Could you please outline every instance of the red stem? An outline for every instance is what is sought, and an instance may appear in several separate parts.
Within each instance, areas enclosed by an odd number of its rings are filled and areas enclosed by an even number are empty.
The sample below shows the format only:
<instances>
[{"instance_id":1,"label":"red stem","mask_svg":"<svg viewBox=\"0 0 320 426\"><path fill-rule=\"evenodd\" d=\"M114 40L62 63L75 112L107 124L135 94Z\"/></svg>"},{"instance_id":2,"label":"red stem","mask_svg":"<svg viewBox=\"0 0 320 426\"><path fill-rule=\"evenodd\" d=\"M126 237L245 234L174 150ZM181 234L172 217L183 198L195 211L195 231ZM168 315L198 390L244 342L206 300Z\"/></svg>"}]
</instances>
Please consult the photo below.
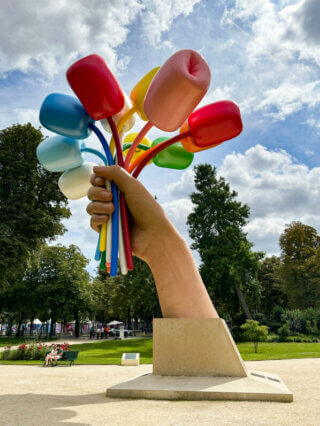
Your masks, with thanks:
<instances>
[{"instance_id":1,"label":"red stem","mask_svg":"<svg viewBox=\"0 0 320 426\"><path fill-rule=\"evenodd\" d=\"M147 122L140 131L139 133L132 144L126 156L125 163L125 169L128 170L130 163L135 151L139 144L143 139L144 137L153 126L154 125L150 122Z\"/></svg>"},{"instance_id":2,"label":"red stem","mask_svg":"<svg viewBox=\"0 0 320 426\"><path fill-rule=\"evenodd\" d=\"M155 157L157 154L171 145L178 142L179 141L190 136L191 136L191 132L187 131L180 134L170 139L155 146L149 150L148 149L148 154L138 165L132 175L136 178L138 177L140 173L143 169L153 157Z\"/></svg>"}]
</instances>

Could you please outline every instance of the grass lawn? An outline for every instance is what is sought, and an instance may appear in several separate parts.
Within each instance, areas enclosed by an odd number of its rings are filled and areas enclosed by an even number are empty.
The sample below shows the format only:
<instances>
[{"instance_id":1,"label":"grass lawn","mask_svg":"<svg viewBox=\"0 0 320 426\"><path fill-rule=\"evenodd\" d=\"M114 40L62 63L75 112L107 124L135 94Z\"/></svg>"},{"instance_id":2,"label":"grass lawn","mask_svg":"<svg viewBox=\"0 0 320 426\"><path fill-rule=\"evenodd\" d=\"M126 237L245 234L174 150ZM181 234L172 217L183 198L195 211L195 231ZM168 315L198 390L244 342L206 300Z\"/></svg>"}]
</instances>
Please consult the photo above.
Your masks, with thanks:
<instances>
[{"instance_id":1,"label":"grass lawn","mask_svg":"<svg viewBox=\"0 0 320 426\"><path fill-rule=\"evenodd\" d=\"M72 345L71 349L80 351L78 360L76 360L76 364L120 364L121 357L123 352L139 352L141 364L152 363L152 339L146 338L141 339L113 340L87 344ZM238 347L242 356L244 361L255 360L289 359L292 358L313 358L320 357L320 343L269 343L260 343L258 349L258 353L254 354L254 348L253 343L239 343ZM4 361L0 360L0 364L41 364L41 361Z\"/></svg>"}]
</instances>

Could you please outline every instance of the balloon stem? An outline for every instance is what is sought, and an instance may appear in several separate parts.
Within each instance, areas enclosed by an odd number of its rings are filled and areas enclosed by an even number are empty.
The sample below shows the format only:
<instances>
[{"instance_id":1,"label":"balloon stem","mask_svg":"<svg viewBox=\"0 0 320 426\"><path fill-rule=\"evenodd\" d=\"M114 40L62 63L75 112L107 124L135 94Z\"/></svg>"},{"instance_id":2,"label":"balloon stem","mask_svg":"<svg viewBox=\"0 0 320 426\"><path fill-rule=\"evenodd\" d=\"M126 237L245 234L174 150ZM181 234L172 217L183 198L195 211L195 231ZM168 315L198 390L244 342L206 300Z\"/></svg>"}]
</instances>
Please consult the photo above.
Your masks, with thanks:
<instances>
[{"instance_id":1,"label":"balloon stem","mask_svg":"<svg viewBox=\"0 0 320 426\"><path fill-rule=\"evenodd\" d=\"M128 171L131 160L136 149L139 144L143 139L148 132L153 126L154 125L150 122L147 122L140 131L133 143L127 154L125 161L125 165L124 166L127 171Z\"/></svg>"},{"instance_id":2,"label":"balloon stem","mask_svg":"<svg viewBox=\"0 0 320 426\"><path fill-rule=\"evenodd\" d=\"M122 130L125 124L137 110L138 109L134 106L131 108L130 108L120 120L118 123L117 128L119 135ZM113 156L114 154L115 144L115 140L113 136L110 142L110 149Z\"/></svg>"},{"instance_id":3,"label":"balloon stem","mask_svg":"<svg viewBox=\"0 0 320 426\"><path fill-rule=\"evenodd\" d=\"M136 162L132 164L132 167L131 172L136 167L135 171L133 173L133 177L137 178L143 169L148 163L151 159L155 157L158 153L162 151L171 145L180 141L181 140L191 136L190 130L186 132L182 133L172 138L153 147L141 155L138 159L137 164ZM130 173L130 168L129 171Z\"/></svg>"}]
</instances>

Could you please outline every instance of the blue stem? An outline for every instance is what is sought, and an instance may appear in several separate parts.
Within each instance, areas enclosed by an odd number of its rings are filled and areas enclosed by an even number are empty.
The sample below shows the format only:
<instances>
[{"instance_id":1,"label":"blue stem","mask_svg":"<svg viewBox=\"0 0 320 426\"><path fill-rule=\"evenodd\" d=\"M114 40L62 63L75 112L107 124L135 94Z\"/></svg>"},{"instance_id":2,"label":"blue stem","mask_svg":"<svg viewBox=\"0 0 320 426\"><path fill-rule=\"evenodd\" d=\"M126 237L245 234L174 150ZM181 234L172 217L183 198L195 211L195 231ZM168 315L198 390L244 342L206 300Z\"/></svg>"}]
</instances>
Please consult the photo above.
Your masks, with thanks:
<instances>
[{"instance_id":1,"label":"blue stem","mask_svg":"<svg viewBox=\"0 0 320 426\"><path fill-rule=\"evenodd\" d=\"M111 261L110 276L116 276L117 274L118 257L119 235L119 218L118 205L119 207L118 198L118 190L116 186L112 180L111 187L113 196L113 200L115 209L113 214L112 229L112 240ZM96 135L101 143L106 155L109 165L114 165L114 161L108 144L100 130L90 121L89 126Z\"/></svg>"},{"instance_id":2,"label":"blue stem","mask_svg":"<svg viewBox=\"0 0 320 426\"><path fill-rule=\"evenodd\" d=\"M81 152L86 152L91 153L99 157L104 163L106 166L108 163L106 157L101 153L97 150L91 148L85 147L81 147Z\"/></svg>"}]
</instances>

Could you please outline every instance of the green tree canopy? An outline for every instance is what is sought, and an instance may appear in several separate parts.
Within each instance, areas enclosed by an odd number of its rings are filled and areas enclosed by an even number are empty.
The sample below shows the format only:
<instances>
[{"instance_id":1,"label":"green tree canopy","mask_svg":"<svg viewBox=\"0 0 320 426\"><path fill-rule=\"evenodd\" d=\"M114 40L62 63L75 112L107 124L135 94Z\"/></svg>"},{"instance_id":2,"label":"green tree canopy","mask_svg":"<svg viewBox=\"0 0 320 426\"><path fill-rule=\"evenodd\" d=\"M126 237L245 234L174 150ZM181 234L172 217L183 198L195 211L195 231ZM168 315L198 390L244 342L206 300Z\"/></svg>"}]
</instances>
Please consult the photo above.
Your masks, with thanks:
<instances>
[{"instance_id":1,"label":"green tree canopy","mask_svg":"<svg viewBox=\"0 0 320 426\"><path fill-rule=\"evenodd\" d=\"M154 317L161 317L161 312L153 276L147 264L138 258L134 256L134 269L124 276L118 275L114 278L99 274L96 278L95 283L96 293L100 294L104 300L102 305L98 303L98 319L105 320L107 316L110 319L119 319L127 322L129 327L132 319L138 320L139 319L144 322L151 323Z\"/></svg>"},{"instance_id":2,"label":"green tree canopy","mask_svg":"<svg viewBox=\"0 0 320 426\"><path fill-rule=\"evenodd\" d=\"M17 272L23 271L29 252L48 239L54 239L56 235L62 234L65 230L60 220L70 216L70 212L67 206L67 200L60 191L57 184L59 175L47 171L41 167L37 160L36 153L36 148L43 139L42 131L35 129L30 123L25 125L15 125L0 131L0 286L4 286L16 276Z\"/></svg>"},{"instance_id":3,"label":"green tree canopy","mask_svg":"<svg viewBox=\"0 0 320 426\"><path fill-rule=\"evenodd\" d=\"M317 233L316 229L310 226L302 224L301 222L291 222L286 228L280 237L281 259L281 264L280 273L283 290L287 295L290 308L295 308L304 309L310 307L316 308L320 306L320 237Z\"/></svg>"},{"instance_id":4,"label":"green tree canopy","mask_svg":"<svg viewBox=\"0 0 320 426\"><path fill-rule=\"evenodd\" d=\"M236 200L237 195L236 191L231 190L229 184L221 177L217 177L216 169L208 164L202 164L195 167L195 185L196 191L191 194L191 200L194 206L192 212L188 217L188 226L190 236L193 240L192 248L198 251L201 259L200 272L210 295L220 313L235 314L239 309L239 303L248 318L252 318L248 306L255 308L259 302L260 294L260 287L257 277L259 266L259 260L263 253L252 252L252 246L242 228L247 224L249 216L249 207Z\"/></svg>"},{"instance_id":5,"label":"green tree canopy","mask_svg":"<svg viewBox=\"0 0 320 426\"><path fill-rule=\"evenodd\" d=\"M272 313L272 309L277 305L283 307L287 307L287 298L286 294L282 291L280 277L280 258L276 256L271 256L263 259L260 263L260 268L258 274L258 279L260 283L261 287L261 295L260 308L261 312L262 312L270 317Z\"/></svg>"}]
</instances>

